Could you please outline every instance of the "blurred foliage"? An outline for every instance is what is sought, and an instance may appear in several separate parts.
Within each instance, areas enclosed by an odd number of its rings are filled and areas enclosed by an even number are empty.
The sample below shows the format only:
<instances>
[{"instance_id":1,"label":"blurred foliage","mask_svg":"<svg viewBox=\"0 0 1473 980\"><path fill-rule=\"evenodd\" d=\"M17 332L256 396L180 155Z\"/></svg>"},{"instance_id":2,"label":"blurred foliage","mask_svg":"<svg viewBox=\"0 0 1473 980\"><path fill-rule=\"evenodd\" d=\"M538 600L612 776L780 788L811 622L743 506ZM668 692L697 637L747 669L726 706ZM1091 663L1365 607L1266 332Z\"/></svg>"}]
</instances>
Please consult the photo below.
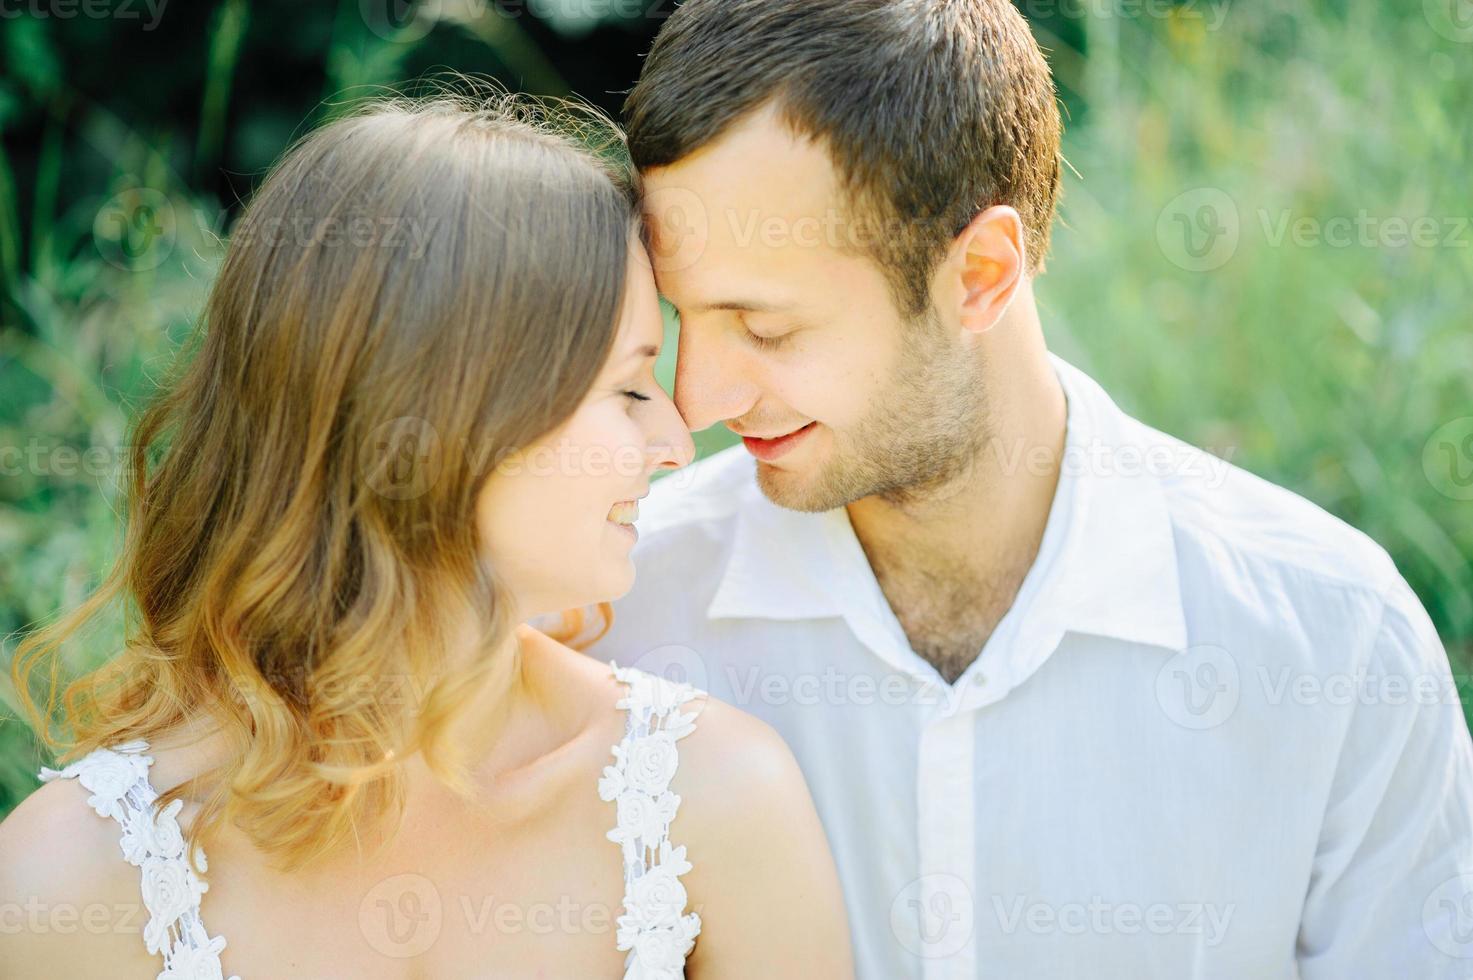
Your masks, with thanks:
<instances>
[{"instance_id":1,"label":"blurred foliage","mask_svg":"<svg viewBox=\"0 0 1473 980\"><path fill-rule=\"evenodd\" d=\"M1091 35L1106 67L1088 80L1089 122L1069 129L1064 152L1071 162L1051 266L1038 287L1051 346L1093 372L1132 414L1311 499L1374 537L1388 549L1433 616L1466 683L1473 623L1473 492L1448 467L1473 468L1473 450L1451 461L1428 450L1473 410L1473 192L1467 169L1473 152L1473 32L1438 31L1425 12L1360 0L1320 0L1286 9L1257 5L1183 7L1164 19L1109 23Z\"/></svg>"},{"instance_id":2,"label":"blurred foliage","mask_svg":"<svg viewBox=\"0 0 1473 980\"><path fill-rule=\"evenodd\" d=\"M1441 427L1473 414L1473 229L1432 247L1356 242L1343 247L1285 230L1295 222L1365 214L1376 220L1434 218L1443 231L1472 215L1473 40L1421 10L1363 0L1308 0L1281 8L1186 0L1172 4L1113 0L1037 0L1028 11L1053 63L1068 117L1065 150L1071 164L1050 270L1038 287L1051 345L1095 375L1133 414L1321 503L1388 547L1430 610L1465 677L1473 634L1473 504L1424 469L1424 451ZM292 138L377 87L446 67L495 75L512 87L550 94L577 93L614 114L670 4L645 0L646 17L612 17L622 6L560 0L488 7L485 0L447 0L419 5L226 0L167 7L156 24L26 16L0 22L0 445L9 455L0 460L0 629L7 659L19 630L78 603L106 568L119 540L117 488L130 420L198 313L240 199ZM0 815L33 788L42 756L21 722L0 722ZM75 669L116 647L117 623L76 652ZM703 454L732 441L718 428L697 435ZM658 367L668 385L674 342Z\"/></svg>"}]
</instances>

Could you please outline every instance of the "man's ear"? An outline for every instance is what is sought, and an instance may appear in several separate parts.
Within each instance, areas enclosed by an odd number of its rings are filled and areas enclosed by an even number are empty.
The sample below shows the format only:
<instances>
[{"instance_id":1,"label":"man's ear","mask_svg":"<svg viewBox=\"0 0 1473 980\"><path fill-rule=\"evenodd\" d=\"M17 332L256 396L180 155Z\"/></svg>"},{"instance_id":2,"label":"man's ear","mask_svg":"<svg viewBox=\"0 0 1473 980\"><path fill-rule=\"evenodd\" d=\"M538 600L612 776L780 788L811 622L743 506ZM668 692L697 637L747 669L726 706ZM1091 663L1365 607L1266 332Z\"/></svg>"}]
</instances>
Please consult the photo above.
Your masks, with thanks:
<instances>
[{"instance_id":1,"label":"man's ear","mask_svg":"<svg viewBox=\"0 0 1473 980\"><path fill-rule=\"evenodd\" d=\"M942 264L941 272L950 282L941 283L944 296L954 297L958 319L963 328L977 334L985 333L1000 320L1025 277L1026 255L1023 223L1015 209L1006 205L996 205L978 213L954 239Z\"/></svg>"}]
</instances>

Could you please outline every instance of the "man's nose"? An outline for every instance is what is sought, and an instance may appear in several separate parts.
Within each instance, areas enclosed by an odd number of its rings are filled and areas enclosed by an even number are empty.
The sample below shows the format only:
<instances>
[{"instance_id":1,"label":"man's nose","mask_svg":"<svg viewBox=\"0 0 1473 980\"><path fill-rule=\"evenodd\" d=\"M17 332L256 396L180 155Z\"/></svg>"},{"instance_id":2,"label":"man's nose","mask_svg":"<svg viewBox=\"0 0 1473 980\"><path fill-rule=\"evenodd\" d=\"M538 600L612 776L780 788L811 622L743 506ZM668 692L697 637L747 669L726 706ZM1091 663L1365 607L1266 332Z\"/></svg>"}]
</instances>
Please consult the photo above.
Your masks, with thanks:
<instances>
[{"instance_id":1,"label":"man's nose","mask_svg":"<svg viewBox=\"0 0 1473 980\"><path fill-rule=\"evenodd\" d=\"M699 332L682 328L679 334L674 386L675 405L691 431L700 431L725 420L737 418L747 413L757 401L758 389L745 375L739 352L726 352L727 356L721 356L720 338L703 338Z\"/></svg>"}]
</instances>

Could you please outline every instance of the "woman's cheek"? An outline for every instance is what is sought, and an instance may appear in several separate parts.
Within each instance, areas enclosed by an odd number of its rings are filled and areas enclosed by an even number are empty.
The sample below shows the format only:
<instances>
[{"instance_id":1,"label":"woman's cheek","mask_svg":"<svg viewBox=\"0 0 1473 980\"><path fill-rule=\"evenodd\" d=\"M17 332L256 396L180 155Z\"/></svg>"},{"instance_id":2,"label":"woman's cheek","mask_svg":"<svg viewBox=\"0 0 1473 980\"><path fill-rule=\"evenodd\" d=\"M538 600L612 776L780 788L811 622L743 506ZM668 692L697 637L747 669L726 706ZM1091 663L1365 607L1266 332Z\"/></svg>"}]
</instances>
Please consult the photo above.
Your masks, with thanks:
<instances>
[{"instance_id":1,"label":"woman's cheek","mask_svg":"<svg viewBox=\"0 0 1473 980\"><path fill-rule=\"evenodd\" d=\"M643 432L628 410L620 406L614 411L604 412L584 434L586 440L583 444L584 472L600 482L628 486L638 481L642 474L642 456Z\"/></svg>"}]
</instances>

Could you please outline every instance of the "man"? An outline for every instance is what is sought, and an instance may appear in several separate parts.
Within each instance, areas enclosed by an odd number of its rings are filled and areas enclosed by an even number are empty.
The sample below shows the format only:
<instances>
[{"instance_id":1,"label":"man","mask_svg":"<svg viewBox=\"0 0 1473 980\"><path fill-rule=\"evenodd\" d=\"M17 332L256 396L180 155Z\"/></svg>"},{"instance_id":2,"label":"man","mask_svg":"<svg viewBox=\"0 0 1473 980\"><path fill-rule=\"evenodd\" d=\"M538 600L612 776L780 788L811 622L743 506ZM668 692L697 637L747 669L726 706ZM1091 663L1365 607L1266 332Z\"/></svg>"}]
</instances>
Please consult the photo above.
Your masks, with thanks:
<instances>
[{"instance_id":1,"label":"man","mask_svg":"<svg viewBox=\"0 0 1473 980\"><path fill-rule=\"evenodd\" d=\"M788 740L808 779L839 864L861 977L1218 978L1233 980L1466 977L1473 973L1473 751L1441 644L1423 610L1381 547L1307 502L1128 418L1091 379L1046 351L1032 281L1042 270L1059 183L1059 120L1049 70L1022 17L1004 0L687 0L664 25L626 106L631 152L644 177L657 284L681 315L675 400L693 430L724 421L745 442L656 484L643 510L638 581L594 655L685 678L768 721Z\"/></svg>"}]
</instances>

